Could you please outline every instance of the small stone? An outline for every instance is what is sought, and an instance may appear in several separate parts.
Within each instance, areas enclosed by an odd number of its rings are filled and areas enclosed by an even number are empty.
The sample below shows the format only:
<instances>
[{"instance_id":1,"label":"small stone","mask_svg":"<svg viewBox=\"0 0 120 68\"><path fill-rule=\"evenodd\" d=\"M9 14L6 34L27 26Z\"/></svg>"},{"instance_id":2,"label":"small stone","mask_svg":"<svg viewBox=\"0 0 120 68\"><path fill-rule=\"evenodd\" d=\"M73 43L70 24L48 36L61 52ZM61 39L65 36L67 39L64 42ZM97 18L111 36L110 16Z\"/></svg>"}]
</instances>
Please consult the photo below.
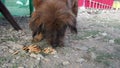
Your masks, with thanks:
<instances>
[{"instance_id":1,"label":"small stone","mask_svg":"<svg viewBox=\"0 0 120 68\"><path fill-rule=\"evenodd\" d=\"M109 43L115 43L115 41L113 40L109 40Z\"/></svg>"},{"instance_id":2,"label":"small stone","mask_svg":"<svg viewBox=\"0 0 120 68\"><path fill-rule=\"evenodd\" d=\"M52 57L59 58L59 56L57 55L55 55Z\"/></svg>"},{"instance_id":3,"label":"small stone","mask_svg":"<svg viewBox=\"0 0 120 68\"><path fill-rule=\"evenodd\" d=\"M32 37L23 36L24 40L30 40L31 38Z\"/></svg>"},{"instance_id":4,"label":"small stone","mask_svg":"<svg viewBox=\"0 0 120 68\"><path fill-rule=\"evenodd\" d=\"M107 33L103 32L105 33L101 33L103 37L104 36L107 36Z\"/></svg>"},{"instance_id":5,"label":"small stone","mask_svg":"<svg viewBox=\"0 0 120 68\"><path fill-rule=\"evenodd\" d=\"M90 36L86 37L86 39L88 39L92 37L93 36Z\"/></svg>"},{"instance_id":6,"label":"small stone","mask_svg":"<svg viewBox=\"0 0 120 68\"><path fill-rule=\"evenodd\" d=\"M80 50L87 51L88 49L89 48L84 46L80 48Z\"/></svg>"},{"instance_id":7,"label":"small stone","mask_svg":"<svg viewBox=\"0 0 120 68\"><path fill-rule=\"evenodd\" d=\"M25 68L23 67L17 67L20 68Z\"/></svg>"},{"instance_id":8,"label":"small stone","mask_svg":"<svg viewBox=\"0 0 120 68\"><path fill-rule=\"evenodd\" d=\"M16 60L14 59L12 59L12 63L15 63Z\"/></svg>"},{"instance_id":9,"label":"small stone","mask_svg":"<svg viewBox=\"0 0 120 68\"><path fill-rule=\"evenodd\" d=\"M15 52L11 49L9 49L10 54L11 53L13 53Z\"/></svg>"},{"instance_id":10,"label":"small stone","mask_svg":"<svg viewBox=\"0 0 120 68\"><path fill-rule=\"evenodd\" d=\"M31 52L30 57L37 58L37 55L33 53L32 54Z\"/></svg>"},{"instance_id":11,"label":"small stone","mask_svg":"<svg viewBox=\"0 0 120 68\"><path fill-rule=\"evenodd\" d=\"M37 60L40 60L45 58L40 54L37 55Z\"/></svg>"},{"instance_id":12,"label":"small stone","mask_svg":"<svg viewBox=\"0 0 120 68\"><path fill-rule=\"evenodd\" d=\"M61 64L66 65L70 64L70 62L69 61L65 61Z\"/></svg>"},{"instance_id":13,"label":"small stone","mask_svg":"<svg viewBox=\"0 0 120 68\"><path fill-rule=\"evenodd\" d=\"M96 54L93 52L89 53L91 54L91 58L94 60L96 58Z\"/></svg>"},{"instance_id":14,"label":"small stone","mask_svg":"<svg viewBox=\"0 0 120 68\"><path fill-rule=\"evenodd\" d=\"M16 59L19 59L20 57L21 56L17 56Z\"/></svg>"},{"instance_id":15,"label":"small stone","mask_svg":"<svg viewBox=\"0 0 120 68\"><path fill-rule=\"evenodd\" d=\"M46 58L45 58L43 59L45 62L49 62L51 60Z\"/></svg>"},{"instance_id":16,"label":"small stone","mask_svg":"<svg viewBox=\"0 0 120 68\"><path fill-rule=\"evenodd\" d=\"M23 45L17 44L15 44L14 47L18 49L22 49L23 47Z\"/></svg>"},{"instance_id":17,"label":"small stone","mask_svg":"<svg viewBox=\"0 0 120 68\"><path fill-rule=\"evenodd\" d=\"M37 57L37 60L41 60L41 58L39 57Z\"/></svg>"},{"instance_id":18,"label":"small stone","mask_svg":"<svg viewBox=\"0 0 120 68\"><path fill-rule=\"evenodd\" d=\"M7 45L11 47L13 48L11 49L20 49L24 46L11 41L7 41Z\"/></svg>"},{"instance_id":19,"label":"small stone","mask_svg":"<svg viewBox=\"0 0 120 68\"><path fill-rule=\"evenodd\" d=\"M15 29L12 28L8 30L10 31L11 32Z\"/></svg>"},{"instance_id":20,"label":"small stone","mask_svg":"<svg viewBox=\"0 0 120 68\"><path fill-rule=\"evenodd\" d=\"M77 60L76 61L76 62L82 64L84 61L85 63L85 59L81 58Z\"/></svg>"}]
</instances>

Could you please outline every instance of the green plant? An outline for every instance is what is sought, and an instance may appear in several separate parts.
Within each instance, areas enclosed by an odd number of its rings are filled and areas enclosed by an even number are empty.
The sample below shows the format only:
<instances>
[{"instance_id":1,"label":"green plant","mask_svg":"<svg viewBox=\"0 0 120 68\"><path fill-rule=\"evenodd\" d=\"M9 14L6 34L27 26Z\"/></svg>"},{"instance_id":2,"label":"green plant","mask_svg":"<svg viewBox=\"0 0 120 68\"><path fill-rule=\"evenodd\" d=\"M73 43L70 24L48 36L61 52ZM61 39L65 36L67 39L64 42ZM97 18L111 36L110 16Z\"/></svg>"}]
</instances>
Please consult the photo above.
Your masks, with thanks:
<instances>
[{"instance_id":1,"label":"green plant","mask_svg":"<svg viewBox=\"0 0 120 68\"><path fill-rule=\"evenodd\" d=\"M120 44L120 38L118 38L114 40L116 44Z\"/></svg>"},{"instance_id":2,"label":"green plant","mask_svg":"<svg viewBox=\"0 0 120 68\"><path fill-rule=\"evenodd\" d=\"M81 32L76 35L72 35L71 39L72 38L74 40L82 40L88 37L94 37L99 34L100 31L95 30L93 31L85 31Z\"/></svg>"},{"instance_id":3,"label":"green plant","mask_svg":"<svg viewBox=\"0 0 120 68\"><path fill-rule=\"evenodd\" d=\"M87 51L90 52L95 52L96 50L96 48L95 47L91 47L90 49L89 47Z\"/></svg>"},{"instance_id":4,"label":"green plant","mask_svg":"<svg viewBox=\"0 0 120 68\"><path fill-rule=\"evenodd\" d=\"M114 58L113 54L107 53L99 53L96 58L95 60L96 62L104 64L106 66L110 66L110 61L109 60Z\"/></svg>"},{"instance_id":5,"label":"green plant","mask_svg":"<svg viewBox=\"0 0 120 68\"><path fill-rule=\"evenodd\" d=\"M0 57L0 66L7 60L6 57Z\"/></svg>"},{"instance_id":6,"label":"green plant","mask_svg":"<svg viewBox=\"0 0 120 68\"><path fill-rule=\"evenodd\" d=\"M12 68L18 68L18 64L16 63L14 64L13 64Z\"/></svg>"}]
</instances>

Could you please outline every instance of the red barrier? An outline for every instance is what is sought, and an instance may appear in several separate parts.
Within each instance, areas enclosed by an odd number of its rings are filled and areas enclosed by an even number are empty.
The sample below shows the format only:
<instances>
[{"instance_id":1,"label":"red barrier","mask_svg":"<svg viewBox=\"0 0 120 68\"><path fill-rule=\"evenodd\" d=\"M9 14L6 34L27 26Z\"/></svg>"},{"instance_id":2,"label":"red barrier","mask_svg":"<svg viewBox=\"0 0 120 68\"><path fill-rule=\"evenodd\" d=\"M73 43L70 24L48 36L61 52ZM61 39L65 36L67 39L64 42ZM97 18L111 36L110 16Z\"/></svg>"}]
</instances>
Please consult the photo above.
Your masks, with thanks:
<instances>
[{"instance_id":1,"label":"red barrier","mask_svg":"<svg viewBox=\"0 0 120 68\"><path fill-rule=\"evenodd\" d=\"M113 4L113 0L108 0L110 1L106 0L79 0L78 3L79 7L84 6L86 7L84 8L91 8L104 9L110 9L111 8Z\"/></svg>"},{"instance_id":2,"label":"red barrier","mask_svg":"<svg viewBox=\"0 0 120 68\"><path fill-rule=\"evenodd\" d=\"M83 6L83 1L85 0L78 0L78 5L79 7Z\"/></svg>"}]
</instances>

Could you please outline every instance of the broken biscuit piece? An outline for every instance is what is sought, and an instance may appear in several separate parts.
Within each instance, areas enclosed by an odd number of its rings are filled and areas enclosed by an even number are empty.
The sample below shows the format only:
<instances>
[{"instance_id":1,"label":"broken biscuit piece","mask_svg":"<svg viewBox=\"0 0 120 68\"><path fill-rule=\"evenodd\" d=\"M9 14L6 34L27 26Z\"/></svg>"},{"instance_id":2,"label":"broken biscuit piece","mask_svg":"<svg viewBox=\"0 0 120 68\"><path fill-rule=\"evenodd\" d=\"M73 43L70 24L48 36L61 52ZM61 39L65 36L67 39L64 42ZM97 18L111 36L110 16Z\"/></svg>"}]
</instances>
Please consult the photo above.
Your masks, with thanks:
<instances>
[{"instance_id":1,"label":"broken biscuit piece","mask_svg":"<svg viewBox=\"0 0 120 68\"><path fill-rule=\"evenodd\" d=\"M56 50L51 47L47 47L48 48L44 48L42 51L43 53L48 54L55 54L56 52Z\"/></svg>"},{"instance_id":2,"label":"broken biscuit piece","mask_svg":"<svg viewBox=\"0 0 120 68\"><path fill-rule=\"evenodd\" d=\"M22 47L24 48L22 49L31 53L40 53L41 51L40 47L36 45L31 45L29 46Z\"/></svg>"}]
</instances>

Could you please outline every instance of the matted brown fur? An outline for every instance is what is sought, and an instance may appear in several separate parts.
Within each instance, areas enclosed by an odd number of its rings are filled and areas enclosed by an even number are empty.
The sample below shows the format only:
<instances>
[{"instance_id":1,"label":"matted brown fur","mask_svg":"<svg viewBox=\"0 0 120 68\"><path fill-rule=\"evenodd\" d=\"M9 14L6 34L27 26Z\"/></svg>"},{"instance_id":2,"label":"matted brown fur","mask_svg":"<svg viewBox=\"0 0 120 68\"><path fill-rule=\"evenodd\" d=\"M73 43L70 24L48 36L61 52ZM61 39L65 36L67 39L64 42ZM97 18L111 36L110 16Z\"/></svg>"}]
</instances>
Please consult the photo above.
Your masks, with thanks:
<instances>
[{"instance_id":1,"label":"matted brown fur","mask_svg":"<svg viewBox=\"0 0 120 68\"><path fill-rule=\"evenodd\" d=\"M32 15L32 17L31 17L29 25L31 30L32 30L33 36L33 41L37 42L38 41L42 40L44 37L48 42L48 43L54 47L59 46L63 46L64 44L63 45L63 40L65 33L67 27L69 27L72 33L77 33L76 22L77 10L78 12L77 0L40 0L38 1L40 2L36 2L39 0L34 0L33 0L34 4L35 10ZM40 5L38 4L39 3L40 3Z\"/></svg>"}]
</instances>

